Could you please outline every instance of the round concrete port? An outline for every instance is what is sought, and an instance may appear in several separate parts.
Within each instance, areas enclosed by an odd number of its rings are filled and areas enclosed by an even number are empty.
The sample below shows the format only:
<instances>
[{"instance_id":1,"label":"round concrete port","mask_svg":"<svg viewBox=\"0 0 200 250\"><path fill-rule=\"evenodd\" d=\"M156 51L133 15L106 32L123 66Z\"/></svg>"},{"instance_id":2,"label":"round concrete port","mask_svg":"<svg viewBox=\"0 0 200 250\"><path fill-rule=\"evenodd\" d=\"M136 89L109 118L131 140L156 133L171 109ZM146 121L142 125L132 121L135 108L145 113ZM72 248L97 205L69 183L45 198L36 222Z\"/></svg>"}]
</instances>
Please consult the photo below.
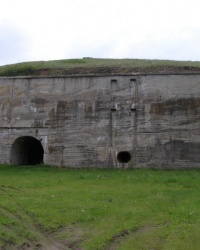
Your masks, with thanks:
<instances>
[{"instance_id":1,"label":"round concrete port","mask_svg":"<svg viewBox=\"0 0 200 250\"><path fill-rule=\"evenodd\" d=\"M122 151L117 154L117 158L120 163L129 163L127 162L131 161L131 154L129 152L125 151Z\"/></svg>"},{"instance_id":2,"label":"round concrete port","mask_svg":"<svg viewBox=\"0 0 200 250\"><path fill-rule=\"evenodd\" d=\"M42 164L43 162L43 160L44 150L40 141L35 138L31 136L23 136L18 138L17 138L12 145L11 149L10 160L10 164L15 165L31 165Z\"/></svg>"}]
</instances>

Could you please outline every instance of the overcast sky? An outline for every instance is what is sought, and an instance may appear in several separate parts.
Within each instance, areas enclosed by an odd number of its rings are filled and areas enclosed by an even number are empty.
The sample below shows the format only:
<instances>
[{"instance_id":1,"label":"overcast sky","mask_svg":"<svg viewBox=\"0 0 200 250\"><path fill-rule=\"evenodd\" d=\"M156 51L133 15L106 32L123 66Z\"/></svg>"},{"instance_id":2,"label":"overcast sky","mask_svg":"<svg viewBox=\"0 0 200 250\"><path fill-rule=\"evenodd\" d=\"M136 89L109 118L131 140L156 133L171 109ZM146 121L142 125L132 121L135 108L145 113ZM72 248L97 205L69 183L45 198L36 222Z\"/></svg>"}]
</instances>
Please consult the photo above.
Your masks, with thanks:
<instances>
[{"instance_id":1,"label":"overcast sky","mask_svg":"<svg viewBox=\"0 0 200 250\"><path fill-rule=\"evenodd\" d=\"M200 61L200 0L33 0L0 0L0 65L27 61L52 60L72 58L92 57L101 58L130 58L153 59L164 59Z\"/></svg>"}]
</instances>

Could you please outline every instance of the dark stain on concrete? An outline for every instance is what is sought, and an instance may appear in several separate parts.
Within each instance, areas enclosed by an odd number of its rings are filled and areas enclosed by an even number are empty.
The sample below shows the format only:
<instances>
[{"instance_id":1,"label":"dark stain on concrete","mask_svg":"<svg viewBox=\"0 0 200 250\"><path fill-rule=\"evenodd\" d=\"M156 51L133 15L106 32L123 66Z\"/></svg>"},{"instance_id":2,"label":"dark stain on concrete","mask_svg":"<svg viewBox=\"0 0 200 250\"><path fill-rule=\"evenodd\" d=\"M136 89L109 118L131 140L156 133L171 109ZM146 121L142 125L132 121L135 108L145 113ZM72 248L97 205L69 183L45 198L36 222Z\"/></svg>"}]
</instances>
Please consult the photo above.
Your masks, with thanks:
<instances>
[{"instance_id":1,"label":"dark stain on concrete","mask_svg":"<svg viewBox=\"0 0 200 250\"><path fill-rule=\"evenodd\" d=\"M150 113L154 115L171 115L175 112L177 111L180 112L186 112L191 111L195 113L197 113L200 108L200 98L180 98L178 99L170 99L164 102L152 103L151 106Z\"/></svg>"},{"instance_id":2,"label":"dark stain on concrete","mask_svg":"<svg viewBox=\"0 0 200 250\"><path fill-rule=\"evenodd\" d=\"M31 100L32 104L33 102L37 108L43 107L49 102L45 99L41 98L35 98Z\"/></svg>"},{"instance_id":3,"label":"dark stain on concrete","mask_svg":"<svg viewBox=\"0 0 200 250\"><path fill-rule=\"evenodd\" d=\"M192 162L200 162L200 143L188 142L186 142L182 140L170 140L163 145L163 148L165 153L165 157L167 161L173 162L178 160Z\"/></svg>"}]
</instances>

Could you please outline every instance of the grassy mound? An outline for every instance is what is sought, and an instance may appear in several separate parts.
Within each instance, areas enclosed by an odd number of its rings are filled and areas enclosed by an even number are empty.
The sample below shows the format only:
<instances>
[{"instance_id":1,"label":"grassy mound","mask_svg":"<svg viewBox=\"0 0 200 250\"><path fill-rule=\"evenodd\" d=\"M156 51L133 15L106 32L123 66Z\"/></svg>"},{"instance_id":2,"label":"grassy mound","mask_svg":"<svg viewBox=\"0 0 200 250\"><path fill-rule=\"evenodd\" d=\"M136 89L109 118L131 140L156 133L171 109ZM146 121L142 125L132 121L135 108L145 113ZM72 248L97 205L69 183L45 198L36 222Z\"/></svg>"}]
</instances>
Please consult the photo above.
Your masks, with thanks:
<instances>
[{"instance_id":1,"label":"grassy mound","mask_svg":"<svg viewBox=\"0 0 200 250\"><path fill-rule=\"evenodd\" d=\"M200 62L182 61L158 60L127 59L104 59L84 58L82 59L74 59L60 60L50 61L28 62L9 65L1 66L0 69L0 76L56 76L61 75L84 74L121 74L144 73L189 73L200 72Z\"/></svg>"}]
</instances>

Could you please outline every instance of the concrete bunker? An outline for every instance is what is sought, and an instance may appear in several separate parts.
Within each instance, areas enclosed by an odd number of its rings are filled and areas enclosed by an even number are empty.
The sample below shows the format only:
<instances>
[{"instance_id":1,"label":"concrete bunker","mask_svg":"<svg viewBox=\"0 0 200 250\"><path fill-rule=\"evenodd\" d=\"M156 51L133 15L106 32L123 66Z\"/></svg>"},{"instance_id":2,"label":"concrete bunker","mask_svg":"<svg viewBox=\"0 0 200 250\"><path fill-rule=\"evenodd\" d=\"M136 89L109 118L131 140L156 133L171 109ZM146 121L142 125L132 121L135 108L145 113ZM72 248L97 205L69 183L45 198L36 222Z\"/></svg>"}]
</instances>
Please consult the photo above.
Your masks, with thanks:
<instances>
[{"instance_id":1,"label":"concrete bunker","mask_svg":"<svg viewBox=\"0 0 200 250\"><path fill-rule=\"evenodd\" d=\"M0 127L0 163L23 164L38 164L43 162L43 149L40 144L44 147L44 158L45 164L56 166L62 166L78 168L86 167L133 168L199 168L200 156L200 131L199 127L200 119L200 72L193 74L167 74L163 73L153 74L132 73L128 74L106 74L92 74L57 76L0 77L1 112ZM30 139L24 143L17 141L28 135L33 136L37 146L33 146ZM14 140L22 135L22 138ZM42 142L37 141L42 138Z\"/></svg>"},{"instance_id":2,"label":"concrete bunker","mask_svg":"<svg viewBox=\"0 0 200 250\"><path fill-rule=\"evenodd\" d=\"M15 165L32 165L41 164L43 163L43 159L44 151L43 147L40 141L35 138L31 136L20 136L22 137L18 137L13 143L11 148L10 159L10 164Z\"/></svg>"},{"instance_id":3,"label":"concrete bunker","mask_svg":"<svg viewBox=\"0 0 200 250\"><path fill-rule=\"evenodd\" d=\"M127 151L122 151L117 154L117 158L120 163L127 163L131 161L131 154Z\"/></svg>"}]
</instances>

